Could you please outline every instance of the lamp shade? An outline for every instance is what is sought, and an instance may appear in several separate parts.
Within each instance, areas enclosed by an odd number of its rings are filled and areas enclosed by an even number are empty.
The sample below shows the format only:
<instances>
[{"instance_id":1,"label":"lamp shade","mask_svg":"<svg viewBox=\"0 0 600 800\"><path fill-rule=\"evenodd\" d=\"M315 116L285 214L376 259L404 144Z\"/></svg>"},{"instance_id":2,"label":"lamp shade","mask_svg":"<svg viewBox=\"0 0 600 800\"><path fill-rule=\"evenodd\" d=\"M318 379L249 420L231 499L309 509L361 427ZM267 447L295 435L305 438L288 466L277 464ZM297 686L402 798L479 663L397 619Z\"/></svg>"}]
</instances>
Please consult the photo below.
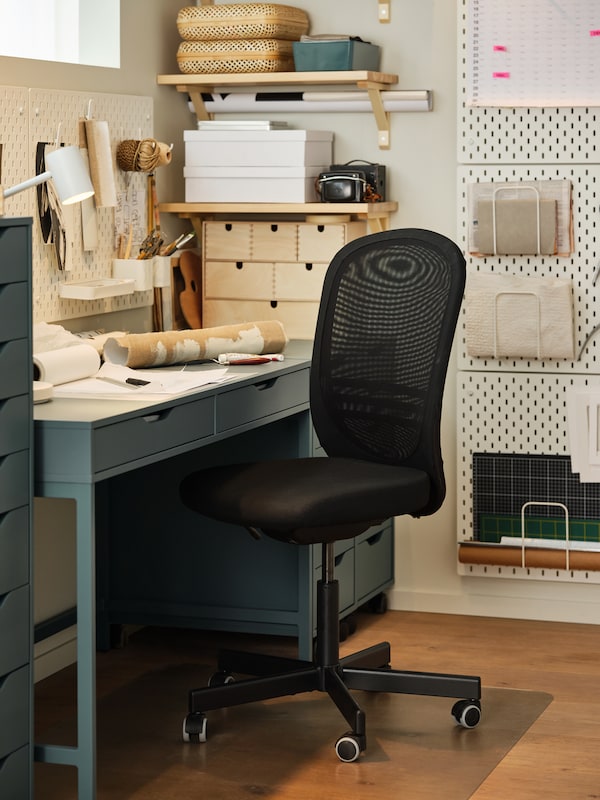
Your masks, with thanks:
<instances>
[{"instance_id":1,"label":"lamp shade","mask_svg":"<svg viewBox=\"0 0 600 800\"><path fill-rule=\"evenodd\" d=\"M92 196L94 192L89 173L78 147L73 146L60 147L53 151L46 154L45 161L47 169L51 174L60 202L66 205L80 202Z\"/></svg>"}]
</instances>

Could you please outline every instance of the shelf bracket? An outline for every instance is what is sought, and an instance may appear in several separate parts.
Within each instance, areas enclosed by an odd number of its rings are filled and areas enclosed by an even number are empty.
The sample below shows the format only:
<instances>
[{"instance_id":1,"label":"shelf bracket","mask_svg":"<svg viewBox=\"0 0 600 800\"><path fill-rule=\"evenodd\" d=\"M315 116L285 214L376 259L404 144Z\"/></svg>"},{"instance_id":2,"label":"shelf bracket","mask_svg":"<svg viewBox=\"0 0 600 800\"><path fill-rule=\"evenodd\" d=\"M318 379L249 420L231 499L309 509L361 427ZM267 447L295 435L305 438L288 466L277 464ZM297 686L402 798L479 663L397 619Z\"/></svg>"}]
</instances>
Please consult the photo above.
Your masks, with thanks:
<instances>
[{"instance_id":1,"label":"shelf bracket","mask_svg":"<svg viewBox=\"0 0 600 800\"><path fill-rule=\"evenodd\" d=\"M212 118L210 114L207 111L202 96L202 88L192 87L190 85L183 87L183 91L187 91L192 102L198 120L208 120Z\"/></svg>"},{"instance_id":2,"label":"shelf bracket","mask_svg":"<svg viewBox=\"0 0 600 800\"><path fill-rule=\"evenodd\" d=\"M391 4L390 0L379 0L378 14L378 18L381 23L385 23L390 22L391 12L390 8Z\"/></svg>"},{"instance_id":3,"label":"shelf bracket","mask_svg":"<svg viewBox=\"0 0 600 800\"><path fill-rule=\"evenodd\" d=\"M389 114L385 110L381 94L381 88L370 86L367 84L366 86L376 122L378 130L378 144L381 149L390 149L390 121Z\"/></svg>"}]
</instances>

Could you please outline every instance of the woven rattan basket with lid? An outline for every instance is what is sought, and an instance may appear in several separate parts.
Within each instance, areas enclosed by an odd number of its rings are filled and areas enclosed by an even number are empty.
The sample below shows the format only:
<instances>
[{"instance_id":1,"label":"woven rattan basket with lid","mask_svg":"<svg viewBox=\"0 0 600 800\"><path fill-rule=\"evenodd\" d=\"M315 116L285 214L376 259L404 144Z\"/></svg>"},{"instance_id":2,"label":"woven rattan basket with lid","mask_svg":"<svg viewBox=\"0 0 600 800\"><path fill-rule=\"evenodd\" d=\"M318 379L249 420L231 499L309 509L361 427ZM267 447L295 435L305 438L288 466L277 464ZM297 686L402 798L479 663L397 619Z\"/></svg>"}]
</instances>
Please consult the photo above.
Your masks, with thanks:
<instances>
[{"instance_id":1,"label":"woven rattan basket with lid","mask_svg":"<svg viewBox=\"0 0 600 800\"><path fill-rule=\"evenodd\" d=\"M185 7L180 10L177 17L177 28L182 39L193 41L266 39L285 40L299 40L302 35L308 33L309 21L305 11L291 6L265 3L237 3L229 4Z\"/></svg>"},{"instance_id":2,"label":"woven rattan basket with lid","mask_svg":"<svg viewBox=\"0 0 600 800\"><path fill-rule=\"evenodd\" d=\"M177 54L177 60L180 71L185 74L238 73L280 72L294 71L293 42L284 40L256 39L254 40L233 40L200 42L188 41L181 42Z\"/></svg>"}]
</instances>

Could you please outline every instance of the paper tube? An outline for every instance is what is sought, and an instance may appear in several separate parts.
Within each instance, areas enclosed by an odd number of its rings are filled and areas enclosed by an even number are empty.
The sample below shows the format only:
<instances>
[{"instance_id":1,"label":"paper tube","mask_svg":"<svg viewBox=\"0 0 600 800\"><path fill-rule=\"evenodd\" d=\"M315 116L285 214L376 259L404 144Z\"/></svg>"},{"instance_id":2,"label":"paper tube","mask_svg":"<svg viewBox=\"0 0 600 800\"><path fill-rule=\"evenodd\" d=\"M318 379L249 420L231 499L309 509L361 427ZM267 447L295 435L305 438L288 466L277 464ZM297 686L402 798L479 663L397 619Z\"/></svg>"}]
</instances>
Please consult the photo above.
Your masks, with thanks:
<instances>
[{"instance_id":1,"label":"paper tube","mask_svg":"<svg viewBox=\"0 0 600 800\"><path fill-rule=\"evenodd\" d=\"M523 565L521 547L474 543L461 543L459 546L458 559L461 564L471 564L497 566L519 567ZM566 550L562 549L534 547L530 549L526 547L524 567L529 568L556 569L566 569ZM569 570L600 571L600 552L569 549Z\"/></svg>"},{"instance_id":2,"label":"paper tube","mask_svg":"<svg viewBox=\"0 0 600 800\"><path fill-rule=\"evenodd\" d=\"M100 357L96 349L89 345L79 344L67 347L40 353L33 356L34 374L34 379L50 383L56 385L86 378L96 373L100 367Z\"/></svg>"},{"instance_id":3,"label":"paper tube","mask_svg":"<svg viewBox=\"0 0 600 800\"><path fill-rule=\"evenodd\" d=\"M216 358L220 353L233 352L256 354L281 352L288 341L282 323L278 321L260 321L248 323L208 328L126 335L118 339L107 339L104 348L104 359L108 362L134 368L160 366Z\"/></svg>"},{"instance_id":4,"label":"paper tube","mask_svg":"<svg viewBox=\"0 0 600 800\"><path fill-rule=\"evenodd\" d=\"M95 203L97 207L116 207L117 199L112 160L109 129L107 121L85 120L85 129L90 167L90 173L95 192Z\"/></svg>"}]
</instances>

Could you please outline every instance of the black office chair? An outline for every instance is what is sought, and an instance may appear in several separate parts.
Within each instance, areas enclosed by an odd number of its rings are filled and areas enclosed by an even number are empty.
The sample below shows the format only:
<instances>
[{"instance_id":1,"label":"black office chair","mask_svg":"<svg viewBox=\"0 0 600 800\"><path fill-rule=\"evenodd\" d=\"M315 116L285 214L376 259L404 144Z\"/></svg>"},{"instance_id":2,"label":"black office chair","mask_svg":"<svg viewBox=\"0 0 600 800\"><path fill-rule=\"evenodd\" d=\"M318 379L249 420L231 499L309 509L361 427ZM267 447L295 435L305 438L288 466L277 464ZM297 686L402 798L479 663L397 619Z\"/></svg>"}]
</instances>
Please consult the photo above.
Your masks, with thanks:
<instances>
[{"instance_id":1,"label":"black office chair","mask_svg":"<svg viewBox=\"0 0 600 800\"><path fill-rule=\"evenodd\" d=\"M316 657L313 662L230 651L220 653L218 669L207 687L190 691L189 712L183 723L185 741L206 741L206 711L314 690L328 693L352 729L336 741L339 760L353 762L366 747L365 716L349 689L460 698L451 711L458 724L474 728L481 716L479 677L390 670L390 644L385 642L339 659L338 583L334 578L334 542L355 536L386 519L406 514L418 517L433 514L446 496L440 444L440 417L445 376L465 281L465 261L457 245L439 234L416 228L375 233L350 242L335 255L325 277L313 349L310 395L312 419L318 437L328 456L228 465L196 471L181 482L181 498L188 507L208 517L235 524L291 544L323 544L323 575L318 584ZM234 681L232 672L256 677Z\"/></svg>"}]
</instances>

